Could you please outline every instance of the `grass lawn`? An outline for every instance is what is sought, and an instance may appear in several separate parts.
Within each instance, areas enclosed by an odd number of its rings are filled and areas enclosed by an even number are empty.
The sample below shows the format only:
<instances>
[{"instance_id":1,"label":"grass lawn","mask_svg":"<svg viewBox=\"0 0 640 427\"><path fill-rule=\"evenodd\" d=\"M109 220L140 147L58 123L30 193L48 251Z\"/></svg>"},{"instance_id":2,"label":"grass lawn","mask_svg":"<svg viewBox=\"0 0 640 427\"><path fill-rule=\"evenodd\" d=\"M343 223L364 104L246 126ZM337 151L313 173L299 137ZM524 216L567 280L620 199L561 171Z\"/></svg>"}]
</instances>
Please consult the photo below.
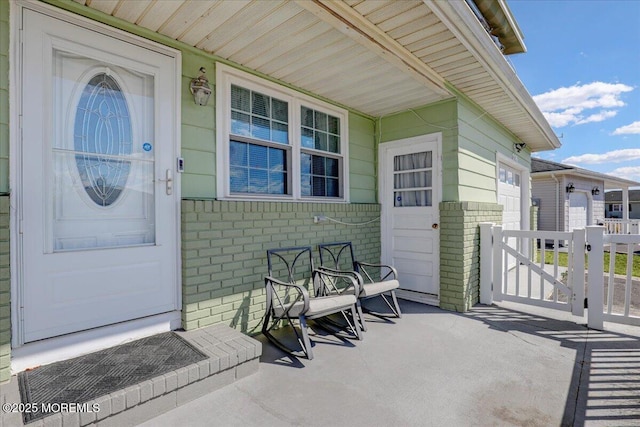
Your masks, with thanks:
<instances>
[{"instance_id":1,"label":"grass lawn","mask_svg":"<svg viewBox=\"0 0 640 427\"><path fill-rule=\"evenodd\" d=\"M623 275L627 275L627 254L616 254L615 265L615 274ZM636 277L640 277L640 255L633 255L632 276ZM568 266L568 253L558 253L558 262L560 266ZM554 254L553 250L547 250L545 253L545 264L553 264L554 260ZM610 258L610 254L607 252L604 253L604 270L607 274L609 272ZM537 258L539 261L540 252L539 250ZM585 263L587 262L587 258L585 255Z\"/></svg>"}]
</instances>

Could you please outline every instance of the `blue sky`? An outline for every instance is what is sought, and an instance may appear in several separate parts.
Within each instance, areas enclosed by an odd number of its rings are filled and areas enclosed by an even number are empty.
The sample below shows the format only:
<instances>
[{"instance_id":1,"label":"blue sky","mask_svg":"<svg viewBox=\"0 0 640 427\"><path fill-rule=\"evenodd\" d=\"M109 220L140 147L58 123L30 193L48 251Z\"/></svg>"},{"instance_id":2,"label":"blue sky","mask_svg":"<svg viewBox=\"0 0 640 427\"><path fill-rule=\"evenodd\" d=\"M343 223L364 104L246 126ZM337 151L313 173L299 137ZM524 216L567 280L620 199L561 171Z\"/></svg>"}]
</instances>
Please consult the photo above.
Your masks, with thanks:
<instances>
[{"instance_id":1,"label":"blue sky","mask_svg":"<svg viewBox=\"0 0 640 427\"><path fill-rule=\"evenodd\" d=\"M560 149L534 154L538 157L624 178L640 181L640 0L510 0L508 4L523 34L527 52L507 57L560 139L562 145Z\"/></svg>"}]
</instances>

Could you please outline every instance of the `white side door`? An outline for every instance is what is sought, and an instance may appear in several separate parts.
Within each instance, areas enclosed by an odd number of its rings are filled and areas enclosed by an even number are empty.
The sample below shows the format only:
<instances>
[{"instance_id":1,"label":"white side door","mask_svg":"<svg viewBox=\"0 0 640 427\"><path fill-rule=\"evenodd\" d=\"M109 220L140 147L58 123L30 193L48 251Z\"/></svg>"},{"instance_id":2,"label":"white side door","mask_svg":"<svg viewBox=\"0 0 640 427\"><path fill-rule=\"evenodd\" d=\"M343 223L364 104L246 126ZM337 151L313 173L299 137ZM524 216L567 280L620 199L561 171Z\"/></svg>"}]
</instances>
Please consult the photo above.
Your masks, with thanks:
<instances>
[{"instance_id":1,"label":"white side door","mask_svg":"<svg viewBox=\"0 0 640 427\"><path fill-rule=\"evenodd\" d=\"M423 136L382 144L380 148L381 168L381 192L380 198L382 206L381 232L382 240L382 261L396 267L399 275L400 289L429 295L432 299L439 296L439 205L441 199L440 152L440 134Z\"/></svg>"},{"instance_id":2,"label":"white side door","mask_svg":"<svg viewBox=\"0 0 640 427\"><path fill-rule=\"evenodd\" d=\"M30 10L23 11L22 113L23 117L20 172L20 199L22 275L19 282L22 289L20 342L28 342L179 309L178 270L178 221L179 191L175 182L174 167L177 149L176 58Z\"/></svg>"}]
</instances>

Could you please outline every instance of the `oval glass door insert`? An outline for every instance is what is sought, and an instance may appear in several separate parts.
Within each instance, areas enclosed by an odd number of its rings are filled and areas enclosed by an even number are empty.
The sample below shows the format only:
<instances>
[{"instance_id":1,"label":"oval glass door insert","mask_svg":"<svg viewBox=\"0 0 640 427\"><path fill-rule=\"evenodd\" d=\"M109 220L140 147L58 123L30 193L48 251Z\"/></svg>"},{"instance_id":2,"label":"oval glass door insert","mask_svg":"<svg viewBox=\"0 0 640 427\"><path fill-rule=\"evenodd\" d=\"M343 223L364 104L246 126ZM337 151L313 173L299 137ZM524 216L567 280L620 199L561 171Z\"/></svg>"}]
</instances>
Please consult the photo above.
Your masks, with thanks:
<instances>
[{"instance_id":1,"label":"oval glass door insert","mask_svg":"<svg viewBox=\"0 0 640 427\"><path fill-rule=\"evenodd\" d=\"M94 76L87 84L82 93L76 110L74 126L74 144L76 165L85 191L98 206L107 207L113 204L123 192L131 169L131 162L125 158L132 154L132 126L127 101L122 90L114 78L103 72Z\"/></svg>"}]
</instances>

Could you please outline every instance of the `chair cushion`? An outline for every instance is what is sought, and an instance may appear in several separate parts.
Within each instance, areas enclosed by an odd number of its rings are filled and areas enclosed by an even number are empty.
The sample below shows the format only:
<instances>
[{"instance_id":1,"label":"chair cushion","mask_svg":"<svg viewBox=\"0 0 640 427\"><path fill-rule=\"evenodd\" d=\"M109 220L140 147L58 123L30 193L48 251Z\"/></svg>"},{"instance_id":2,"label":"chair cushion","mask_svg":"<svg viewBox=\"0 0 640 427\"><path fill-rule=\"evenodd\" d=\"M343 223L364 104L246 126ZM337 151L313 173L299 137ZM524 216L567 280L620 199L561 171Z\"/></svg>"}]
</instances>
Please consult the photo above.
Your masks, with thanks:
<instances>
[{"instance_id":1,"label":"chair cushion","mask_svg":"<svg viewBox=\"0 0 640 427\"><path fill-rule=\"evenodd\" d=\"M365 283L362 290L361 295L363 297L368 297L378 295L382 293L390 291L395 289L399 287L399 281L394 279L386 281L370 283Z\"/></svg>"},{"instance_id":2,"label":"chair cushion","mask_svg":"<svg viewBox=\"0 0 640 427\"><path fill-rule=\"evenodd\" d=\"M348 309L356 303L356 297L353 295L330 295L330 296L311 298L309 311L305 314L308 316L316 316L324 314L329 314Z\"/></svg>"},{"instance_id":3,"label":"chair cushion","mask_svg":"<svg viewBox=\"0 0 640 427\"><path fill-rule=\"evenodd\" d=\"M309 302L309 310L304 314L308 317L317 316L325 314L330 314L350 308L356 301L355 295L332 295L330 296L311 298ZM300 315L304 306L303 302L300 301L295 303L289 312L290 317L296 317ZM286 304L284 309L279 306L274 306L275 315L279 317L283 314L285 309L289 307L292 304Z\"/></svg>"}]
</instances>

